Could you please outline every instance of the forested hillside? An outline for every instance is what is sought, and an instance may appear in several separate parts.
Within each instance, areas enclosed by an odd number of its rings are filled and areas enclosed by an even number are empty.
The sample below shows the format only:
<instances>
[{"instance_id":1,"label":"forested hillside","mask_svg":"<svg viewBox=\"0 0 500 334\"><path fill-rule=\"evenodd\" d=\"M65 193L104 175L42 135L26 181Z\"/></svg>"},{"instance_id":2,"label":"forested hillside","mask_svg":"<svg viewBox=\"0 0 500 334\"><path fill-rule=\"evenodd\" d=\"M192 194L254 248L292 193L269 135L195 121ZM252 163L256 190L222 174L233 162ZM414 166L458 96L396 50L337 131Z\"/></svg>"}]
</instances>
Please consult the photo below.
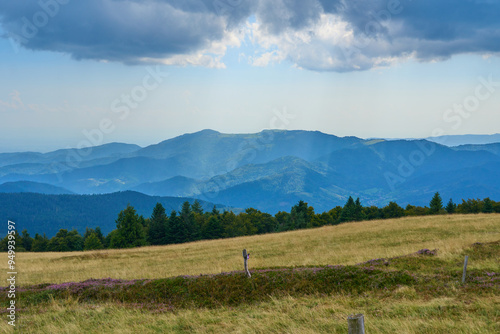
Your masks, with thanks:
<instances>
[{"instance_id":1,"label":"forested hillside","mask_svg":"<svg viewBox=\"0 0 500 334\"><path fill-rule=\"evenodd\" d=\"M457 205L450 199L445 205L439 193L436 193L429 202L429 206L423 207L408 205L404 208L392 201L386 207L379 208L374 206L364 207L359 199L349 198L343 207L338 206L326 212L316 214L313 207L301 200L287 212L280 212L273 216L252 208L247 208L244 212L220 211L214 206L210 211L204 210L203 206L196 200L192 203L185 201L180 208L169 211L159 202L155 205L150 216L139 215L135 208L129 204L115 217L116 229L105 235L99 227L85 229L83 236L75 229L61 228L54 237L50 238L43 234L36 233L33 239L27 229L20 230L18 224L15 238L18 251L22 250L39 252L48 251L74 251L113 248L128 248L152 245L177 244L194 241L227 238L305 229L356 221L398 218L408 216L451 215L455 214L500 213L500 203L487 198L483 200L468 199ZM7 251L9 235L0 241L0 251Z\"/></svg>"},{"instance_id":2,"label":"forested hillside","mask_svg":"<svg viewBox=\"0 0 500 334\"><path fill-rule=\"evenodd\" d=\"M32 235L36 233L45 234L49 237L54 236L60 229L75 230L83 234L87 227L91 228L100 226L105 235L116 227L115 221L119 212L129 204L134 206L139 214L149 216L156 203L160 203L169 210L180 210L183 202L188 201L192 203L193 199L154 196L154 197L130 191L100 195L49 195L30 193L4 194L0 192L0 217L16 222L18 232L26 228ZM204 210L211 210L215 204L200 201ZM0 235L5 235L7 230L3 230Z\"/></svg>"}]
</instances>

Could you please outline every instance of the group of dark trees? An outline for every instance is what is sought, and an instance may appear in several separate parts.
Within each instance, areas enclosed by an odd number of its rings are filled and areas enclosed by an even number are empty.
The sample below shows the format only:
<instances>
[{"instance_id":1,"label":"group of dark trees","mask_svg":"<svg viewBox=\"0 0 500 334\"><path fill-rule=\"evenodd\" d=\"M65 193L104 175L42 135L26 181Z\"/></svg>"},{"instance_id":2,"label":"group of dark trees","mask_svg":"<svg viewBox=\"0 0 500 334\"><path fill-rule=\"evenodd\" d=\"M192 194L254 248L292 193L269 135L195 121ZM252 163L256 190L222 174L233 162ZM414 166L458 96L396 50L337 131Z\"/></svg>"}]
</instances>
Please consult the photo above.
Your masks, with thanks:
<instances>
[{"instance_id":1,"label":"group of dark trees","mask_svg":"<svg viewBox=\"0 0 500 334\"><path fill-rule=\"evenodd\" d=\"M58 233L53 237L49 239L45 234L41 235L37 233L34 238L30 236L27 230L23 230L20 235L16 230L15 235L16 244L15 245L15 251L50 252L79 251L84 250L101 249L106 248L108 244L99 227L94 228L96 229L87 229L84 235L82 236L75 230L60 229ZM8 247L8 238L6 237L0 241L0 251L7 251Z\"/></svg>"},{"instance_id":2,"label":"group of dark trees","mask_svg":"<svg viewBox=\"0 0 500 334\"><path fill-rule=\"evenodd\" d=\"M230 211L219 212L214 206L213 211L205 212L197 200L192 204L184 202L180 211L173 210L168 216L160 202L156 205L149 219L137 214L135 209L129 205L119 213L116 223L117 228L104 237L99 227L92 229L87 228L83 237L75 230L69 231L63 228L52 238L36 234L33 239L26 230L16 235L16 251L51 252L90 250L109 248L128 248L141 246L174 244L202 240L236 237L317 227L355 221L396 218L407 216L417 216L443 214L500 213L500 203L487 198L462 200L461 204L455 204L451 199L445 206L440 195L436 193L427 207L407 205L405 209L393 201L381 208L374 206L365 207L361 205L359 198L355 200L350 196L343 207L338 206L327 212L316 214L313 207L302 201L293 206L289 213L281 211L273 216L250 207L238 215ZM6 237L0 241L0 251L6 251L8 243Z\"/></svg>"}]
</instances>

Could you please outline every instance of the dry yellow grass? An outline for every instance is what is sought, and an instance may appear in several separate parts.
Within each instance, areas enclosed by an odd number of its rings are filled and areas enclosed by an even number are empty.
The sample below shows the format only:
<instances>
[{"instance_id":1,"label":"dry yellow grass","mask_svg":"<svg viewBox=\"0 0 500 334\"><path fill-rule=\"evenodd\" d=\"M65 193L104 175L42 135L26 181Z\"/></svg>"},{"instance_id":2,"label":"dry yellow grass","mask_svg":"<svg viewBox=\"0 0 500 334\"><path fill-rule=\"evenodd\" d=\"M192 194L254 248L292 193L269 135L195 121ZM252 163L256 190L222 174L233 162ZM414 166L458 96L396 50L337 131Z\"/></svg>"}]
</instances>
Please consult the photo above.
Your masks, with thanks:
<instances>
[{"instance_id":1,"label":"dry yellow grass","mask_svg":"<svg viewBox=\"0 0 500 334\"><path fill-rule=\"evenodd\" d=\"M495 334L500 332L499 312L500 298L496 296L469 299L465 301L458 298L443 297L430 300L407 298L403 295L387 299L379 299L369 295L350 297L341 295L274 298L269 301L251 305L244 305L233 308L179 310L173 313L151 313L114 304L80 304L73 300L57 301L21 315L18 325L21 333L74 334L91 334L114 333L118 334L151 333L274 333L278 334L287 333L307 334L320 333L347 333L347 315L354 313L361 313L365 315L366 333L394 333L409 334L413 333L430 334ZM0 333L11 333L11 328L4 322L0 322Z\"/></svg>"},{"instance_id":2,"label":"dry yellow grass","mask_svg":"<svg viewBox=\"0 0 500 334\"><path fill-rule=\"evenodd\" d=\"M54 283L108 277L125 279L158 278L182 275L216 273L242 269L241 249L246 248L251 252L250 268L278 266L292 266L336 264L353 264L379 257L391 257L411 253L423 248L439 248L439 256L445 257L449 254L475 242L488 242L500 239L500 214L488 215L461 215L420 217L350 223L313 229L281 233L166 246L146 247L137 249L63 253L17 253L18 284L23 285L49 282ZM7 260L1 262L5 273Z\"/></svg>"}]
</instances>

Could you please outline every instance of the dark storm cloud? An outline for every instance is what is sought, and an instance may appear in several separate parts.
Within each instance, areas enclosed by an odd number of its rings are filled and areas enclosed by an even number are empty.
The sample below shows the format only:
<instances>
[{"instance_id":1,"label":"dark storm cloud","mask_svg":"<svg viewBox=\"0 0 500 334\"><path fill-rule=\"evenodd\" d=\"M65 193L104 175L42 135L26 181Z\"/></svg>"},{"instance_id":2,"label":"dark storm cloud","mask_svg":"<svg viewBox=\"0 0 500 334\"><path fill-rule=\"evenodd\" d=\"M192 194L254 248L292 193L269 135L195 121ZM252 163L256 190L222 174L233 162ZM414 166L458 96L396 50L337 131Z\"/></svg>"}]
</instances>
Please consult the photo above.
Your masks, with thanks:
<instances>
[{"instance_id":1,"label":"dark storm cloud","mask_svg":"<svg viewBox=\"0 0 500 334\"><path fill-rule=\"evenodd\" d=\"M14 39L27 49L59 51L69 53L75 58L99 59L134 63L143 57L156 58L188 53L205 48L213 41L217 41L222 39L228 26L248 16L249 10L243 3L232 10L230 19L226 11L215 8L214 1L188 0L148 0L144 1L134 0L125 1L115 0L88 0L82 1L70 0L43 0L39 1L15 1L3 2L0 8L2 26L6 36Z\"/></svg>"},{"instance_id":2,"label":"dark storm cloud","mask_svg":"<svg viewBox=\"0 0 500 334\"><path fill-rule=\"evenodd\" d=\"M293 0L269 0L260 2L257 8L257 15L267 31L272 34L279 33L289 28L298 30L308 26L318 20L323 10L319 3L315 1Z\"/></svg>"},{"instance_id":3,"label":"dark storm cloud","mask_svg":"<svg viewBox=\"0 0 500 334\"><path fill-rule=\"evenodd\" d=\"M42 0L38 1L3 1L0 5L0 22L6 37L11 38L27 49L65 52L77 59L91 59L135 63L210 51L213 42L223 42L227 34L244 25L248 18L254 14L259 23L259 37L261 42L266 38L278 49L283 57L301 67L321 71L325 70L342 71L366 69L391 62L383 59L403 57L409 55L422 61L448 58L456 54L467 53L486 54L500 52L500 1L487 0L249 0ZM333 35L340 27L335 22L345 22L346 40L324 38L325 15Z\"/></svg>"},{"instance_id":4,"label":"dark storm cloud","mask_svg":"<svg viewBox=\"0 0 500 334\"><path fill-rule=\"evenodd\" d=\"M346 0L342 6L340 15L351 25L357 35L364 35L385 39L395 44L395 48L391 50L393 55L403 52L409 52L416 51L418 58L448 57L458 53L498 52L500 47L500 21L498 17L500 13L500 1L474 0ZM407 46L403 45L406 40Z\"/></svg>"}]
</instances>

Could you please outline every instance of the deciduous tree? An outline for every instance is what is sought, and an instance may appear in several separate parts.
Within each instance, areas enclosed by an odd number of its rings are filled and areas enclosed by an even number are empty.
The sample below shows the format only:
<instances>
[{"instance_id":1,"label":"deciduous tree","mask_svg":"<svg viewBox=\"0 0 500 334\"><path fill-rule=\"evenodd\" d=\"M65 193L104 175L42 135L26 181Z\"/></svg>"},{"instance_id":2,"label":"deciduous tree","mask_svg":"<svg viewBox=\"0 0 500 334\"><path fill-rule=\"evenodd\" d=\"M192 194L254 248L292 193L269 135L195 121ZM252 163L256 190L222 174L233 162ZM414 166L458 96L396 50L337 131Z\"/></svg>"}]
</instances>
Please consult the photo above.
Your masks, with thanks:
<instances>
[{"instance_id":1,"label":"deciduous tree","mask_svg":"<svg viewBox=\"0 0 500 334\"><path fill-rule=\"evenodd\" d=\"M132 206L128 205L126 209L120 212L116 221L117 228L116 233L112 237L110 243L110 248L129 248L134 247L143 246L147 244L144 229L140 221L139 216L136 211Z\"/></svg>"}]
</instances>

